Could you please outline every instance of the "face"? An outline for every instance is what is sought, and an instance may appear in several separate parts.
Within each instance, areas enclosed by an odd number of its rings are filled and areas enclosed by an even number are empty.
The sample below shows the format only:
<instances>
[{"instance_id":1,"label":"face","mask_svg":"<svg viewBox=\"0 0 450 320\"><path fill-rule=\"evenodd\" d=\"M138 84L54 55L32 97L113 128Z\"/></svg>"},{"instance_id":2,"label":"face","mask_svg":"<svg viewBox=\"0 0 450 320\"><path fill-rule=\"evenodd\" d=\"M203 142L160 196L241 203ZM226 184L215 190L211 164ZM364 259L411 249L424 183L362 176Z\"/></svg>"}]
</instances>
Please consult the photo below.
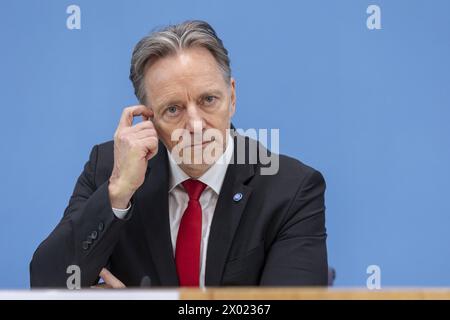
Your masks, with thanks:
<instances>
[{"instance_id":1,"label":"face","mask_svg":"<svg viewBox=\"0 0 450 320\"><path fill-rule=\"evenodd\" d=\"M225 81L223 74L213 56L206 48L191 48L182 51L178 54L158 59L146 69L145 80L147 104L154 112L153 122L160 138L167 148L173 155L176 151L184 160L179 166L190 176L196 178L202 175L211 165L211 161L204 161L202 157L198 158L199 154L212 154L215 159L219 157L224 149L227 142L227 130L230 126L231 118L235 111L235 82L232 78L230 82ZM180 137L179 132L184 132L184 136ZM208 133L216 133L213 138Z\"/></svg>"}]
</instances>

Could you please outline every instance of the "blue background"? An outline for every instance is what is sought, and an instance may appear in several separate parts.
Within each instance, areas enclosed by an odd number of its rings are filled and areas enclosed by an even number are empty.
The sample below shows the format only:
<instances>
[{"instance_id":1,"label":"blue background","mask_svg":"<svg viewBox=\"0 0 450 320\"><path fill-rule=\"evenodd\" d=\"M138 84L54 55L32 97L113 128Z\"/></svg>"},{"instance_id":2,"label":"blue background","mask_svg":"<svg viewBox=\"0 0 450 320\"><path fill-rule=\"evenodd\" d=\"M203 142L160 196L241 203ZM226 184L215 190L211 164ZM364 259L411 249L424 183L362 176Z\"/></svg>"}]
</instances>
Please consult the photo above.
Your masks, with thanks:
<instances>
[{"instance_id":1,"label":"blue background","mask_svg":"<svg viewBox=\"0 0 450 320\"><path fill-rule=\"evenodd\" d=\"M381 286L450 286L450 213L450 125L450 1L435 1L332 1L135 1L2 1L0 5L1 72L0 179L0 288L24 288L29 286L28 264L36 247L53 229L61 217L76 180L94 144L111 139L123 107L137 103L128 77L131 52L136 42L154 27L190 19L204 19L212 24L230 52L233 74L237 81L237 113L233 121L238 128L280 128L281 152L293 156L318 169L326 176L328 188L326 193L329 263L337 269L336 286L366 286L366 266L373 264L381 266ZM381 6L382 30L368 30L366 9L371 3ZM66 9L71 3L81 6L81 30L68 30Z\"/></svg>"}]
</instances>

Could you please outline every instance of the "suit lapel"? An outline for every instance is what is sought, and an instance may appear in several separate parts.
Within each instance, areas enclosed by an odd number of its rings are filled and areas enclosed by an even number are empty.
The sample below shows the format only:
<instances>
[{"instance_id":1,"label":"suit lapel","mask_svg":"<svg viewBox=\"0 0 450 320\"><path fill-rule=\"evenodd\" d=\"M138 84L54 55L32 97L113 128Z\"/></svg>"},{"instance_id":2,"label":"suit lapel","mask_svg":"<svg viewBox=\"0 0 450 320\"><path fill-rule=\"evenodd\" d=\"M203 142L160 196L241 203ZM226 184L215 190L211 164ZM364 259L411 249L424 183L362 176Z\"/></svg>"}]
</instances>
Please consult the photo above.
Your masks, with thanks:
<instances>
[{"instance_id":1,"label":"suit lapel","mask_svg":"<svg viewBox=\"0 0 450 320\"><path fill-rule=\"evenodd\" d=\"M206 286L217 286L221 284L222 276L224 268L233 239L242 215L252 191L252 188L246 185L246 181L254 175L254 166L247 161L243 164L236 164L238 143L243 143L244 137L240 136L236 136L235 140L234 155L234 162L229 164L227 171L215 210L210 229L210 235L208 241L205 282ZM234 196L240 193L242 196L240 200L235 201Z\"/></svg>"},{"instance_id":2,"label":"suit lapel","mask_svg":"<svg viewBox=\"0 0 450 320\"><path fill-rule=\"evenodd\" d=\"M162 286L178 286L178 280L175 262L173 255L173 249L171 240L168 201L169 170L168 163L167 152L163 144L160 142L158 154L149 162L144 183L136 193L135 201L138 208L138 213L142 220L142 224L155 267L160 279Z\"/></svg>"}]
</instances>

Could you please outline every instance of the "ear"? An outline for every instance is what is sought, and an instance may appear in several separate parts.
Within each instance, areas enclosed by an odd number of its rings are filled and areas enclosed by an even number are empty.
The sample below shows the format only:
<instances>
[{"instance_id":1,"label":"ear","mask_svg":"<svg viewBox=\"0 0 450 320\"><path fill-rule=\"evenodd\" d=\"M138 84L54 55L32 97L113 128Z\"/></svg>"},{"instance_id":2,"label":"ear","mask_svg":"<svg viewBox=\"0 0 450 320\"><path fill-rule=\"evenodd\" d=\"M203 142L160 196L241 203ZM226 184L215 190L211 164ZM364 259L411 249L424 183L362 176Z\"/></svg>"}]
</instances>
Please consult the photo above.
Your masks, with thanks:
<instances>
[{"instance_id":1,"label":"ear","mask_svg":"<svg viewBox=\"0 0 450 320\"><path fill-rule=\"evenodd\" d=\"M235 83L235 79L233 78L232 77L230 81L231 97L231 113L230 117L232 117L234 115L236 107L236 96Z\"/></svg>"}]
</instances>

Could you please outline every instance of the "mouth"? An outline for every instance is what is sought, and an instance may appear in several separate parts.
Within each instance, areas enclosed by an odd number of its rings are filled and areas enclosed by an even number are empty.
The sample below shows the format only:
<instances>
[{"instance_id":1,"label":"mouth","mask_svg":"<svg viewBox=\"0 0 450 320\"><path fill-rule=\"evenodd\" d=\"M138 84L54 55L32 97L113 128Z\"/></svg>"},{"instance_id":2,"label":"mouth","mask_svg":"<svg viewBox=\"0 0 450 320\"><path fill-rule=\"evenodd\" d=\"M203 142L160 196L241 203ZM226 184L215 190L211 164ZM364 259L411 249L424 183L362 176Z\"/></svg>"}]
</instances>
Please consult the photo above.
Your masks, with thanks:
<instances>
[{"instance_id":1,"label":"mouth","mask_svg":"<svg viewBox=\"0 0 450 320\"><path fill-rule=\"evenodd\" d=\"M202 147L202 149L204 148L212 142L214 142L214 140L210 140L200 143L192 144L188 144L181 147L183 149L191 149Z\"/></svg>"},{"instance_id":2,"label":"mouth","mask_svg":"<svg viewBox=\"0 0 450 320\"><path fill-rule=\"evenodd\" d=\"M192 144L187 147L189 147L194 148L192 147L200 146L204 147L210 143L214 141L215 140L208 140L210 141L205 141L201 143L196 144Z\"/></svg>"},{"instance_id":3,"label":"mouth","mask_svg":"<svg viewBox=\"0 0 450 320\"><path fill-rule=\"evenodd\" d=\"M202 146L203 148L212 142L214 142L216 140L215 137L211 137L211 139L210 140L206 140L200 139L199 140L193 139L193 141L191 142L195 142L197 143L191 143L184 146L184 148L192 148Z\"/></svg>"}]
</instances>

